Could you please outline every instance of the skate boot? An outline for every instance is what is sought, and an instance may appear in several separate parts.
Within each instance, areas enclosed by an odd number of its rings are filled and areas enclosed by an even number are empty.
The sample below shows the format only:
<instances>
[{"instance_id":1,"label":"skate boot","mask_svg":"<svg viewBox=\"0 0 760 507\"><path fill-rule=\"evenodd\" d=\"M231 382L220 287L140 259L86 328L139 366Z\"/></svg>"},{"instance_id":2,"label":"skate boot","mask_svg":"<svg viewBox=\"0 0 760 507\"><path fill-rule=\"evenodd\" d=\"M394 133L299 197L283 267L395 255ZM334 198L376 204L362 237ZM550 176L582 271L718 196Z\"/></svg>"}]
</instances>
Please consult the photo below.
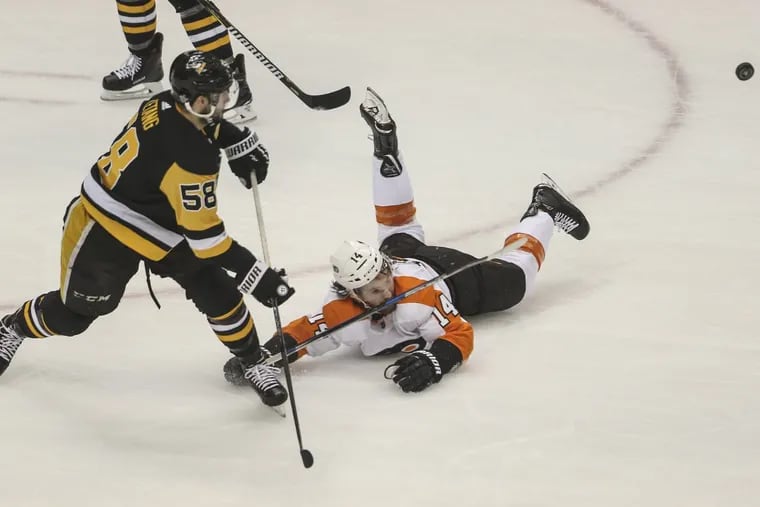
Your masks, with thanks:
<instances>
[{"instance_id":1,"label":"skate boot","mask_svg":"<svg viewBox=\"0 0 760 507\"><path fill-rule=\"evenodd\" d=\"M163 35L158 31L154 37L150 47L138 54L132 53L121 66L103 78L101 100L122 100L146 98L159 92L163 89L161 84L164 74L162 63L162 51Z\"/></svg>"},{"instance_id":2,"label":"skate boot","mask_svg":"<svg viewBox=\"0 0 760 507\"><path fill-rule=\"evenodd\" d=\"M270 407L275 407L284 403L288 397L287 391L278 380L276 375L279 371L279 367L262 364L270 355L268 351L262 347L255 362L248 362L244 359L241 359L244 371L243 376L257 393L264 404Z\"/></svg>"},{"instance_id":3,"label":"skate boot","mask_svg":"<svg viewBox=\"0 0 760 507\"><path fill-rule=\"evenodd\" d=\"M383 177L391 177L400 175L402 171L402 165L399 159L398 139L396 133L396 124L390 116L386 106L383 101L372 88L367 87L365 100L360 104L360 114L372 131L371 137L374 145L374 157L383 160L380 171Z\"/></svg>"},{"instance_id":4,"label":"skate boot","mask_svg":"<svg viewBox=\"0 0 760 507\"><path fill-rule=\"evenodd\" d=\"M590 226L584 214L577 208L548 175L543 173L544 181L534 188L532 201L522 219L536 215L539 210L549 214L557 228L578 240L584 239L590 231Z\"/></svg>"},{"instance_id":5,"label":"skate boot","mask_svg":"<svg viewBox=\"0 0 760 507\"><path fill-rule=\"evenodd\" d=\"M15 314L11 314L0 319L0 375L2 375L9 365L19 347L25 338L19 333L17 328L13 321Z\"/></svg>"},{"instance_id":6,"label":"skate boot","mask_svg":"<svg viewBox=\"0 0 760 507\"><path fill-rule=\"evenodd\" d=\"M238 85L238 94L237 99L234 105L226 110L224 114L224 118L233 123L239 124L249 122L256 119L257 115L252 106L252 93L246 79L246 74L244 58L243 54L238 54L233 61L229 63L230 69Z\"/></svg>"}]
</instances>

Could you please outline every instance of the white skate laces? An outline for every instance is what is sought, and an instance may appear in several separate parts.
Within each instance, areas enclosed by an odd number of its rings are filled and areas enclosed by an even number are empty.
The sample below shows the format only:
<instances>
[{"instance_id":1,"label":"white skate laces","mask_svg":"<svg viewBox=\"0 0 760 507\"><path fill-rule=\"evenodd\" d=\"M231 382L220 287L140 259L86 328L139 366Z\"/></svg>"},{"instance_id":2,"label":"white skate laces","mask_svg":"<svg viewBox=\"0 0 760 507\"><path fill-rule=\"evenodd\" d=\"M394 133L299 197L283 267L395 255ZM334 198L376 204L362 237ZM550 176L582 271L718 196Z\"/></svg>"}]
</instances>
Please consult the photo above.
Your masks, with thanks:
<instances>
[{"instance_id":1,"label":"white skate laces","mask_svg":"<svg viewBox=\"0 0 760 507\"><path fill-rule=\"evenodd\" d=\"M18 335L16 331L6 325L4 321L0 320L0 356L8 362L10 362L21 344L24 338Z\"/></svg>"},{"instance_id":2,"label":"white skate laces","mask_svg":"<svg viewBox=\"0 0 760 507\"><path fill-rule=\"evenodd\" d=\"M554 222L556 227L563 232L568 234L579 226L578 222L567 215L561 212L557 212L554 217Z\"/></svg>"},{"instance_id":3,"label":"white skate laces","mask_svg":"<svg viewBox=\"0 0 760 507\"><path fill-rule=\"evenodd\" d=\"M142 64L142 58L134 54L130 54L126 61L123 63L121 67L112 72L120 79L133 78L141 68Z\"/></svg>"},{"instance_id":4,"label":"white skate laces","mask_svg":"<svg viewBox=\"0 0 760 507\"><path fill-rule=\"evenodd\" d=\"M254 384L260 391L264 392L272 388L279 387L280 384L275 375L279 372L279 367L262 364L256 364L245 369L244 376L247 380Z\"/></svg>"}]
</instances>

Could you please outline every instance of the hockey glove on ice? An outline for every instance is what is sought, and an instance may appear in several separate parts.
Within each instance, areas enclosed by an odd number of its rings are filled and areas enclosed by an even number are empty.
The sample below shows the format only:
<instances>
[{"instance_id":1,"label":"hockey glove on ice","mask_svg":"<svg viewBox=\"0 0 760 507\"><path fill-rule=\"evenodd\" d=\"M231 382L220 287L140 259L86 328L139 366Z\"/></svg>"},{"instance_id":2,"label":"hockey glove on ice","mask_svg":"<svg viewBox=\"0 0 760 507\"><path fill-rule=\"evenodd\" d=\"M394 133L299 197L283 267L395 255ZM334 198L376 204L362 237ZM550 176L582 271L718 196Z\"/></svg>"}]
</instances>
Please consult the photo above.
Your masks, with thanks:
<instances>
[{"instance_id":1,"label":"hockey glove on ice","mask_svg":"<svg viewBox=\"0 0 760 507\"><path fill-rule=\"evenodd\" d=\"M237 127L223 122L220 126L219 140L222 145L232 171L246 188L250 189L252 185L252 177L255 173L256 182L260 184L264 181L268 173L269 159L268 151L260 142L256 133L250 131L247 127L240 131Z\"/></svg>"},{"instance_id":2,"label":"hockey glove on ice","mask_svg":"<svg viewBox=\"0 0 760 507\"><path fill-rule=\"evenodd\" d=\"M294 294L295 290L288 285L286 274L284 269L276 271L260 260L256 260L252 268L243 276L238 279L238 290L242 293L253 295L258 301L268 307L273 307L273 300L278 306L282 304L286 301Z\"/></svg>"},{"instance_id":3,"label":"hockey glove on ice","mask_svg":"<svg viewBox=\"0 0 760 507\"><path fill-rule=\"evenodd\" d=\"M385 373L385 377L394 381L405 392L418 392L424 390L432 384L439 382L443 375L441 367L439 362L435 355L429 351L424 350L420 351L416 351L398 360L394 363L386 368Z\"/></svg>"}]
</instances>

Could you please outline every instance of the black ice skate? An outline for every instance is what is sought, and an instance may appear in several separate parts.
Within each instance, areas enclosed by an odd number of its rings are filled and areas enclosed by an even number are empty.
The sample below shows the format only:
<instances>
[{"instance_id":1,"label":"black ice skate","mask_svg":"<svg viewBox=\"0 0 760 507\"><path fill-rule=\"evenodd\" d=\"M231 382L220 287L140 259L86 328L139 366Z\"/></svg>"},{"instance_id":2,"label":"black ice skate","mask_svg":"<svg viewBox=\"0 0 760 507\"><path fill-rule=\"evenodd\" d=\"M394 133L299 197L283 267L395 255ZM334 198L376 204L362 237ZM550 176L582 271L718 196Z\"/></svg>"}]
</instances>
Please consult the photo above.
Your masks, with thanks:
<instances>
[{"instance_id":1,"label":"black ice skate","mask_svg":"<svg viewBox=\"0 0 760 507\"><path fill-rule=\"evenodd\" d=\"M402 166L399 160L398 142L395 122L391 117L384 102L371 87L367 87L365 100L360 104L360 114L372 131L372 136L374 147L374 157L384 160L380 170L382 176L389 177L398 176L402 170Z\"/></svg>"},{"instance_id":2,"label":"black ice skate","mask_svg":"<svg viewBox=\"0 0 760 507\"><path fill-rule=\"evenodd\" d=\"M24 339L18 331L13 321L15 315L7 315L0 320L0 375L2 375L9 365L19 347Z\"/></svg>"},{"instance_id":3,"label":"black ice skate","mask_svg":"<svg viewBox=\"0 0 760 507\"><path fill-rule=\"evenodd\" d=\"M544 211L550 215L557 228L579 240L585 239L590 230L590 226L585 216L570 200L547 174L543 173L544 181L535 187L533 193L533 199L522 219L536 215L539 210Z\"/></svg>"},{"instance_id":4,"label":"black ice skate","mask_svg":"<svg viewBox=\"0 0 760 507\"><path fill-rule=\"evenodd\" d=\"M270 355L268 351L262 347L261 352L256 362L244 364L244 377L259 396L264 404L270 407L276 407L284 403L288 397L287 391L278 380L276 376L280 369L275 366L269 366L263 363Z\"/></svg>"},{"instance_id":5,"label":"black ice skate","mask_svg":"<svg viewBox=\"0 0 760 507\"><path fill-rule=\"evenodd\" d=\"M162 63L162 51L163 35L157 31L149 48L136 54L132 53L121 66L103 78L101 100L123 100L145 98L160 92L163 88L161 84L164 74Z\"/></svg>"},{"instance_id":6,"label":"black ice skate","mask_svg":"<svg viewBox=\"0 0 760 507\"><path fill-rule=\"evenodd\" d=\"M246 79L246 72L244 58L243 54L238 54L229 65L232 72L233 76L237 83L239 88L237 100L235 104L224 112L224 118L233 123L240 124L255 120L257 115L252 106L252 93Z\"/></svg>"}]
</instances>

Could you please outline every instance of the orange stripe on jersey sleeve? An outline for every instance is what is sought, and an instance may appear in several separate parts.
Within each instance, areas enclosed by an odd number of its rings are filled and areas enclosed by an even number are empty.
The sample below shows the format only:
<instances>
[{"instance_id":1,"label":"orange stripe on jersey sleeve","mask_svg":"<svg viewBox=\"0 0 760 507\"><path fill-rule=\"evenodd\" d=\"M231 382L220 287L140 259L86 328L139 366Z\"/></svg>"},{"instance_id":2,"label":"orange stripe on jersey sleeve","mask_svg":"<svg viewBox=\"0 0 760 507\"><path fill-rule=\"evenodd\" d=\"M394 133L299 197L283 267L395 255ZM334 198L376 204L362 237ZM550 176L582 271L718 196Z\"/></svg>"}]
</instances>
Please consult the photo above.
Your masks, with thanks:
<instances>
[{"instance_id":1,"label":"orange stripe on jersey sleeve","mask_svg":"<svg viewBox=\"0 0 760 507\"><path fill-rule=\"evenodd\" d=\"M413 201L401 204L386 206L375 206L377 223L388 226L398 226L403 225L411 221L414 217L416 213L416 209Z\"/></svg>"}]
</instances>

